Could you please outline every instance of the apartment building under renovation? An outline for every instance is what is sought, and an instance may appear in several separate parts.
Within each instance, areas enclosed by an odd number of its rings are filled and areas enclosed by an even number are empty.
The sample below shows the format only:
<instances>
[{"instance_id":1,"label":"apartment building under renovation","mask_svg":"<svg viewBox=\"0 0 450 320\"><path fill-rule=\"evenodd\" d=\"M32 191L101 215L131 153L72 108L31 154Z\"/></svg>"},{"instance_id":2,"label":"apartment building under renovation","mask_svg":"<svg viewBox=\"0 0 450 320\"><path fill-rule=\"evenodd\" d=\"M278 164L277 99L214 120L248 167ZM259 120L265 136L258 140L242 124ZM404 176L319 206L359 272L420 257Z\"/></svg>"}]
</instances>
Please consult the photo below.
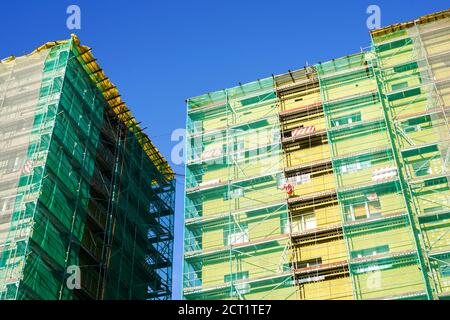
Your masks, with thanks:
<instances>
[{"instance_id":1,"label":"apartment building under renovation","mask_svg":"<svg viewBox=\"0 0 450 320\"><path fill-rule=\"evenodd\" d=\"M168 164L143 131L122 100L115 86L111 83L97 63L89 47L82 45L74 34L69 40L47 43L28 55L3 59L0 64L0 299L171 299L174 198L174 175Z\"/></svg>"},{"instance_id":2,"label":"apartment building under renovation","mask_svg":"<svg viewBox=\"0 0 450 320\"><path fill-rule=\"evenodd\" d=\"M358 53L242 85L188 99L187 104L187 150L184 235L183 298L188 299L444 299L450 297L450 150L449 146L450 90L450 9L409 21L371 31L371 47Z\"/></svg>"}]
</instances>

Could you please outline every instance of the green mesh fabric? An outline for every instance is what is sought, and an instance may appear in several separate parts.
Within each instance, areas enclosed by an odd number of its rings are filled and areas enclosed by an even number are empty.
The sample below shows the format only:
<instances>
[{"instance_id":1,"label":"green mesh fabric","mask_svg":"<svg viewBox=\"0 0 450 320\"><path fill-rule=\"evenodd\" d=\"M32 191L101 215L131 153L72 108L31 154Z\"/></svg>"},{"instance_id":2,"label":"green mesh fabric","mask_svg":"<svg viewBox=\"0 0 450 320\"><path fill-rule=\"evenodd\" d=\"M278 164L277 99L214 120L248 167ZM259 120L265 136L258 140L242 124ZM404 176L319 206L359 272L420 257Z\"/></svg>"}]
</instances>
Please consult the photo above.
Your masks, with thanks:
<instances>
[{"instance_id":1,"label":"green mesh fabric","mask_svg":"<svg viewBox=\"0 0 450 320\"><path fill-rule=\"evenodd\" d=\"M43 66L42 82L36 107L44 112L35 112L31 135L27 156L34 164L31 173L19 177L18 188L25 191L16 196L11 225L6 243L14 244L1 251L0 276L6 278L4 290L0 290L0 299L171 299L171 280L174 196L174 181L168 181L151 161L136 137L110 108L102 93L92 79L85 62L71 41L51 48ZM81 288L73 289L68 285L69 275L68 269L75 267L80 269Z\"/></svg>"}]
</instances>

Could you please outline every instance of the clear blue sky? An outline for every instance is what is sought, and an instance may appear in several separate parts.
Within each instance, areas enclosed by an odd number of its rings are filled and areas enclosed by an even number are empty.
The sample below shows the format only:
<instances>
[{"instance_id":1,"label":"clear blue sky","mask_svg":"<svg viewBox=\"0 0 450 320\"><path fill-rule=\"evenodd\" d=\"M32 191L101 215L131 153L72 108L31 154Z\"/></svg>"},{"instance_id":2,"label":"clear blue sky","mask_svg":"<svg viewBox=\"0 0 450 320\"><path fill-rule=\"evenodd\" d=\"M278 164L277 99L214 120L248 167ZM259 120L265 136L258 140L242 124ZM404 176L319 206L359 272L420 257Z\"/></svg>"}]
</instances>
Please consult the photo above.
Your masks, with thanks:
<instances>
[{"instance_id":1,"label":"clear blue sky","mask_svg":"<svg viewBox=\"0 0 450 320\"><path fill-rule=\"evenodd\" d=\"M354 53L369 45L366 8L372 3L381 7L381 26L416 18L421 15L449 8L450 0L330 1L264 1L227 0L151 1L98 1L32 0L26 1L3 1L0 11L0 58L12 55L21 55L48 41L67 39L72 31L66 28L66 7L71 4L78 4L81 9L82 29L75 32L83 43L93 47L93 52L106 73L118 87L123 97L137 118L148 128L147 132L166 158L170 158L171 149L176 143L169 140L172 130L185 127L185 98L269 76L303 67L306 61L310 64ZM177 195L174 270L174 298L180 298L183 197L183 182L181 177L177 184ZM172 166L176 172L183 174L183 166Z\"/></svg>"}]
</instances>

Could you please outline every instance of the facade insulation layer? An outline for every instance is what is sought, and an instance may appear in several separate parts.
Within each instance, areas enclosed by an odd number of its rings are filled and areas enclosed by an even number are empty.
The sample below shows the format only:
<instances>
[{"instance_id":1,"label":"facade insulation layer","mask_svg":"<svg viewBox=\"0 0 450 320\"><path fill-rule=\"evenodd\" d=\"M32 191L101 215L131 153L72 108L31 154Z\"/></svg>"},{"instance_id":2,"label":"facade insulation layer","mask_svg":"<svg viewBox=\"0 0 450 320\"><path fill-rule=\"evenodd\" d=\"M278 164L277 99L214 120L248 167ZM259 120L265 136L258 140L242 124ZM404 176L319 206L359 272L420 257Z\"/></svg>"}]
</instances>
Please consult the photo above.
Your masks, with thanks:
<instances>
[{"instance_id":1,"label":"facade insulation layer","mask_svg":"<svg viewBox=\"0 0 450 320\"><path fill-rule=\"evenodd\" d=\"M450 9L407 22L371 31L371 46L365 51L250 83L188 99L187 104L187 151L184 230L183 298L188 299L443 299L450 296L450 193L449 186L450 164Z\"/></svg>"}]
</instances>

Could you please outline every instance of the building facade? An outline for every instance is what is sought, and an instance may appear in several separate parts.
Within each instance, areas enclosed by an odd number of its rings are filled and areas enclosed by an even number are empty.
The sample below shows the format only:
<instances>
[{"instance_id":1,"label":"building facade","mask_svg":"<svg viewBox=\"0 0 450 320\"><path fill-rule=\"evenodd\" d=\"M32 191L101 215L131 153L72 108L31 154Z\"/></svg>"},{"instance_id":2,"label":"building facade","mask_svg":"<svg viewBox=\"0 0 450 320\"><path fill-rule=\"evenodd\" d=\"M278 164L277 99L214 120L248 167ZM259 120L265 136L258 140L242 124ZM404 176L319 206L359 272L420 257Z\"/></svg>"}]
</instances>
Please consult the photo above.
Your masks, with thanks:
<instances>
[{"instance_id":1,"label":"building facade","mask_svg":"<svg viewBox=\"0 0 450 320\"><path fill-rule=\"evenodd\" d=\"M358 53L242 85L192 98L187 100L187 155L185 189L183 298L190 299L444 299L450 296L450 126L450 9L410 21L371 31L371 47Z\"/></svg>"},{"instance_id":2,"label":"building facade","mask_svg":"<svg viewBox=\"0 0 450 320\"><path fill-rule=\"evenodd\" d=\"M47 43L27 56L6 58L0 62L0 299L170 299L171 295L175 180L171 168L139 126L120 96L116 88L107 78L93 56L89 47L82 45L74 34L69 40Z\"/></svg>"}]
</instances>

